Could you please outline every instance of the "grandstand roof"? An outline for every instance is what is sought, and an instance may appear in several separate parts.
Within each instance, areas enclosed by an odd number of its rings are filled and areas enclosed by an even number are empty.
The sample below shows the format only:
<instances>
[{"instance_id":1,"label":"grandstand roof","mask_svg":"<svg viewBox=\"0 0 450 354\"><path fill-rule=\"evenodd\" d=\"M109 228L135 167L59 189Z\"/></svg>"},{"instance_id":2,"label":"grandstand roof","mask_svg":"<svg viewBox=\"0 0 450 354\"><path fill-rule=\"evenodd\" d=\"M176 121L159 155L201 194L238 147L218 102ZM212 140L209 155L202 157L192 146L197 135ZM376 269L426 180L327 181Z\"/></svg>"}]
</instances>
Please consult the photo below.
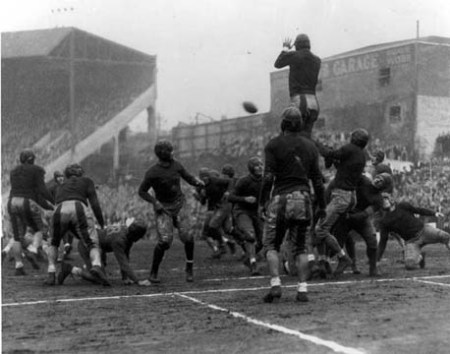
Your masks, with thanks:
<instances>
[{"instance_id":1,"label":"grandstand roof","mask_svg":"<svg viewBox=\"0 0 450 354\"><path fill-rule=\"evenodd\" d=\"M1 53L2 59L8 59L38 57L65 59L71 58L70 41L71 36L73 33L74 44L73 50L75 60L91 61L100 61L147 64L154 65L155 61L155 56L147 54L73 27L67 27L63 28L59 28L24 31L2 33L1 40Z\"/></svg>"},{"instance_id":2,"label":"grandstand roof","mask_svg":"<svg viewBox=\"0 0 450 354\"><path fill-rule=\"evenodd\" d=\"M341 53L326 58L323 60L332 60L345 57L350 56L388 49L410 44L414 44L416 41L422 44L450 45L450 38L445 37L433 36L426 37L422 37L418 39L411 39L391 42L379 44L372 45Z\"/></svg>"}]
</instances>

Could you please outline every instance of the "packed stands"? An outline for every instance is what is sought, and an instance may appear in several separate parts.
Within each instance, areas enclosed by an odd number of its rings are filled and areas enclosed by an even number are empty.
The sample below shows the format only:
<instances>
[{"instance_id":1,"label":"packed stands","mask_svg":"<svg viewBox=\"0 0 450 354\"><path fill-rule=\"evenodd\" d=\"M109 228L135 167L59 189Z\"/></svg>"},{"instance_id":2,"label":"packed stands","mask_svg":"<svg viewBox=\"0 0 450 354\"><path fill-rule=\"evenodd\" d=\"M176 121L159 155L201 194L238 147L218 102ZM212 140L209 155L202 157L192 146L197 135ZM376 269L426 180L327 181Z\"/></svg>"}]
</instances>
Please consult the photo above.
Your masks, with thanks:
<instances>
[{"instance_id":1,"label":"packed stands","mask_svg":"<svg viewBox=\"0 0 450 354\"><path fill-rule=\"evenodd\" d=\"M9 172L17 162L18 155L24 148L31 148L37 155L36 163L45 166L73 147L133 102L133 100L154 83L155 67L155 58L74 28L55 28L57 29L6 33L2 33L2 185L3 194L8 188ZM73 53L68 49L73 45Z\"/></svg>"}]
</instances>

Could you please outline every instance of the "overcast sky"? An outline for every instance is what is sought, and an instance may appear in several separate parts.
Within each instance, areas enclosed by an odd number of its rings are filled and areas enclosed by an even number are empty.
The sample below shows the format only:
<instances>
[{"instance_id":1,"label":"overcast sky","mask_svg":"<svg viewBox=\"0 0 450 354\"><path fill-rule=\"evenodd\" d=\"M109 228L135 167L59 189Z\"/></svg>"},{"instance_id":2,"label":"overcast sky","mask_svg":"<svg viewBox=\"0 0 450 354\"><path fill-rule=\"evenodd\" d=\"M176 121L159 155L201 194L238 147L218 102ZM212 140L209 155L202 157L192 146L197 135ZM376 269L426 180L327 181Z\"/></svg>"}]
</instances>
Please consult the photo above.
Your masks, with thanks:
<instances>
[{"instance_id":1,"label":"overcast sky","mask_svg":"<svg viewBox=\"0 0 450 354\"><path fill-rule=\"evenodd\" d=\"M190 123L197 112L219 120L223 114L230 118L245 115L240 102L247 100L253 101L262 112L268 111L270 94L269 75L274 70L273 63L280 50L284 37L294 37L299 33L306 33L310 36L313 52L322 58L369 45L414 38L416 34L416 21L420 20L420 36L434 35L450 37L450 1L445 0L195 0L4 0L0 2L0 24L2 32L11 31L72 26L144 52L157 56L158 76L158 93L157 110L163 117L165 127L175 126L180 121Z\"/></svg>"}]
</instances>

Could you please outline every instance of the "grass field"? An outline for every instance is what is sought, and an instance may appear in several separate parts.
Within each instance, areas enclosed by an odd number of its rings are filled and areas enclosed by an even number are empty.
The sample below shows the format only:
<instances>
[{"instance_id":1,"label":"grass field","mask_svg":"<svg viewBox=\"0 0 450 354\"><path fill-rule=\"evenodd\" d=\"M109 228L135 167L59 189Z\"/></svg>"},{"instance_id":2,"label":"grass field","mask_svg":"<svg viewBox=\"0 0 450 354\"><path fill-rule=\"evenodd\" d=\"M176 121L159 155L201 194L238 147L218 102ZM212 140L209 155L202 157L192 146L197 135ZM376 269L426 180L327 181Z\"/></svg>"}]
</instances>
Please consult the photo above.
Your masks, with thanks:
<instances>
[{"instance_id":1,"label":"grass field","mask_svg":"<svg viewBox=\"0 0 450 354\"><path fill-rule=\"evenodd\" d=\"M28 276L15 278L13 263L4 261L2 272L2 352L9 353L331 353L450 353L450 256L444 246L436 245L426 247L427 265L425 269L406 271L401 263L398 245L391 241L381 266L382 277L374 279L369 278L364 243L357 242L358 264L363 274L357 275L347 272L337 280L315 280L309 283L310 303L295 303L296 278L283 276L283 296L278 304L264 304L262 298L268 289L269 278L266 265L261 261L262 277L249 277L247 268L238 260L238 255L227 255L219 260L209 259L209 251L201 240L196 244L195 283L186 283L184 279L184 257L181 245L177 240L167 254L161 267L161 284L149 287L121 286L118 266L110 254L108 272L113 284L112 288L97 286L69 277L63 286L44 287L45 270L35 271L27 266ZM144 240L137 244L131 254L133 266L140 278L146 278L152 257L153 240ZM78 255L74 253L74 264L79 263Z\"/></svg>"}]
</instances>

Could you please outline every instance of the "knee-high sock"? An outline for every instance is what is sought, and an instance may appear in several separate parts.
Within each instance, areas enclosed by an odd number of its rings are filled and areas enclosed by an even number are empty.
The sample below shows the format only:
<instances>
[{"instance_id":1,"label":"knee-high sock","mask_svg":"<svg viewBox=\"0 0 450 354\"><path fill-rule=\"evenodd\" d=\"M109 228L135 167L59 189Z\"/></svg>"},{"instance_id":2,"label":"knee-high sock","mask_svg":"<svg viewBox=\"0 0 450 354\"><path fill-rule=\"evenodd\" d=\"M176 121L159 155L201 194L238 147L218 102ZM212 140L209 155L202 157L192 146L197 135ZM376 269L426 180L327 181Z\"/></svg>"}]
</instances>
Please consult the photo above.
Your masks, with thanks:
<instances>
[{"instance_id":1,"label":"knee-high sock","mask_svg":"<svg viewBox=\"0 0 450 354\"><path fill-rule=\"evenodd\" d=\"M256 260L255 244L250 242L245 242L245 248L246 254L248 258L250 261L251 262L255 260Z\"/></svg>"},{"instance_id":2,"label":"knee-high sock","mask_svg":"<svg viewBox=\"0 0 450 354\"><path fill-rule=\"evenodd\" d=\"M16 241L15 240L12 246L12 250L13 256L15 260L15 268L19 268L23 267L22 248L22 246L20 242Z\"/></svg>"},{"instance_id":3,"label":"knee-high sock","mask_svg":"<svg viewBox=\"0 0 450 354\"><path fill-rule=\"evenodd\" d=\"M368 248L367 250L367 254L369 261L369 266L370 272L376 271L377 265L377 249L375 248Z\"/></svg>"},{"instance_id":4,"label":"knee-high sock","mask_svg":"<svg viewBox=\"0 0 450 354\"><path fill-rule=\"evenodd\" d=\"M50 244L48 248L47 249L48 267L48 271L49 273L53 273L56 272L56 261L58 252L57 247L54 246Z\"/></svg>"},{"instance_id":5,"label":"knee-high sock","mask_svg":"<svg viewBox=\"0 0 450 354\"><path fill-rule=\"evenodd\" d=\"M151 273L156 275L158 273L159 267L160 264L164 256L165 250L161 248L159 244L157 244L154 250L153 259L151 270Z\"/></svg>"},{"instance_id":6,"label":"knee-high sock","mask_svg":"<svg viewBox=\"0 0 450 354\"><path fill-rule=\"evenodd\" d=\"M273 278L279 277L279 259L278 252L274 250L271 250L267 252L266 256L269 267L270 276Z\"/></svg>"},{"instance_id":7,"label":"knee-high sock","mask_svg":"<svg viewBox=\"0 0 450 354\"><path fill-rule=\"evenodd\" d=\"M43 235L41 231L40 231L33 233L32 243L26 248L31 252L37 254L38 252L38 248L42 245Z\"/></svg>"},{"instance_id":8,"label":"knee-high sock","mask_svg":"<svg viewBox=\"0 0 450 354\"><path fill-rule=\"evenodd\" d=\"M300 254L295 257L295 263L297 268L299 280L300 283L305 283L307 279L309 271L309 267L308 256L307 254Z\"/></svg>"},{"instance_id":9,"label":"knee-high sock","mask_svg":"<svg viewBox=\"0 0 450 354\"><path fill-rule=\"evenodd\" d=\"M101 257L99 248L95 247L93 247L92 249L91 247L89 254L92 266L97 266L101 267Z\"/></svg>"},{"instance_id":10,"label":"knee-high sock","mask_svg":"<svg viewBox=\"0 0 450 354\"><path fill-rule=\"evenodd\" d=\"M184 247L186 257L186 261L189 262L193 262L194 256L194 242L185 242Z\"/></svg>"}]
</instances>

